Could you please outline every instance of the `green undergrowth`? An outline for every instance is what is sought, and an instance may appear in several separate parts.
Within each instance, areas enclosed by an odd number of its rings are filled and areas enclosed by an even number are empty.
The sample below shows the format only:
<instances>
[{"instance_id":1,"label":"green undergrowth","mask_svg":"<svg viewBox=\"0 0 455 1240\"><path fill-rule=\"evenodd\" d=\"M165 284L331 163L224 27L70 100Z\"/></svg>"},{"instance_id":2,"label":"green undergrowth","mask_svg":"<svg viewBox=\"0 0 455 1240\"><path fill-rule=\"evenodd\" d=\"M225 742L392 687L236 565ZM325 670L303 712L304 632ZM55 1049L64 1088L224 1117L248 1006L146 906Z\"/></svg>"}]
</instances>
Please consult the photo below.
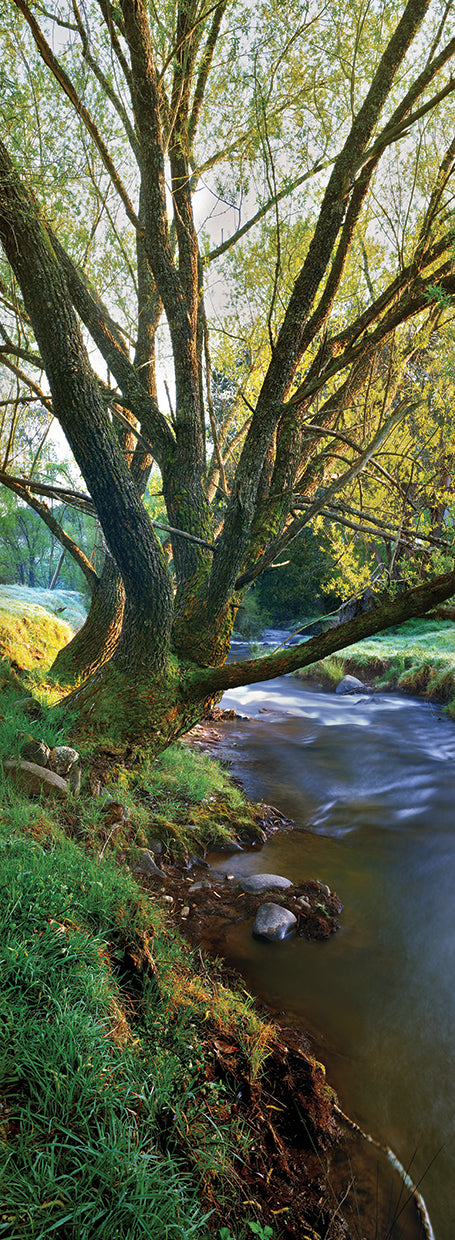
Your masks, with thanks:
<instances>
[{"instance_id":1,"label":"green undergrowth","mask_svg":"<svg viewBox=\"0 0 455 1240\"><path fill-rule=\"evenodd\" d=\"M455 625L452 621L426 620L410 620L399 627L362 641L297 673L299 678L315 680L327 688L333 688L345 674L355 675L380 689L398 688L402 691L436 700L446 705L448 714L455 719Z\"/></svg>"},{"instance_id":2,"label":"green undergrowth","mask_svg":"<svg viewBox=\"0 0 455 1240\"><path fill-rule=\"evenodd\" d=\"M242 792L233 785L220 765L205 753L197 752L182 742L171 746L151 762L146 758L140 773L140 799L143 806L152 808L155 825L159 827L160 837L170 856L176 859L196 850L203 851L208 848L225 843L233 838L239 838L244 842L251 842L261 837L257 812L246 800Z\"/></svg>"},{"instance_id":3,"label":"green undergrowth","mask_svg":"<svg viewBox=\"0 0 455 1240\"><path fill-rule=\"evenodd\" d=\"M0 1234L11 1240L41 1240L54 1234L61 1240L205 1236L212 1203L228 1197L229 1181L240 1174L247 1141L241 1125L233 1119L229 1084L212 1079L207 1060L209 1032L217 1029L242 1040L251 1063L259 1066L267 1049L267 1031L245 1000L206 975L199 977L191 954L166 924L158 902L141 896L131 879L105 864L102 870L69 841L56 839L45 848L29 835L13 836L3 829L0 839L0 1021L2 1028L0 1063ZM137 965L136 991L130 972L123 974L126 951Z\"/></svg>"},{"instance_id":4,"label":"green undergrowth","mask_svg":"<svg viewBox=\"0 0 455 1240\"><path fill-rule=\"evenodd\" d=\"M251 1141L235 1102L238 1076L216 1070L218 1038L233 1051L248 1090L259 1080L274 1037L245 992L226 985L221 970L188 947L171 918L162 883L145 892L132 875L135 855L153 839L161 844L161 859L203 852L208 843L239 830L257 831L253 811L216 763L182 743L151 763L144 755L94 749L87 742L81 752L84 776L80 795L60 802L28 797L4 774L1 759L17 755L25 732L51 744L71 744L71 717L61 712L35 719L23 705L24 683L4 664L0 671L0 1236L8 1240L131 1240L217 1237L226 1218L236 1240L250 1236L251 1207L242 1206L241 1180ZM108 807L110 799L124 806L124 819L112 827ZM93 771L100 773L101 791L93 796Z\"/></svg>"}]
</instances>

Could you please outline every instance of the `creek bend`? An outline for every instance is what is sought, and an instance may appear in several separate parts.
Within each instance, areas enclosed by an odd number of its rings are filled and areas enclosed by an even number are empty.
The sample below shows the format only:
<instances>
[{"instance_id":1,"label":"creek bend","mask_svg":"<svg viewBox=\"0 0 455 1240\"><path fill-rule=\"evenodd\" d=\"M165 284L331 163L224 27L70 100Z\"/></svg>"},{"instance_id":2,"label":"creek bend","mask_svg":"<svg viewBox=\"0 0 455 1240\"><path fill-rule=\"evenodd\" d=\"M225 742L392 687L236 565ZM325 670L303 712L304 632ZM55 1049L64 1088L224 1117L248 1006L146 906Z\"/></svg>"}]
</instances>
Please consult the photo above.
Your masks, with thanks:
<instances>
[{"instance_id":1,"label":"creek bend","mask_svg":"<svg viewBox=\"0 0 455 1240\"><path fill-rule=\"evenodd\" d=\"M344 1111L381 1143L391 1147L418 1185L427 1205L436 1240L454 1240L455 1231L455 725L428 703L387 695L345 697L309 691L291 676L229 692L221 704L249 718L216 725L222 737L217 753L228 760L250 796L277 806L296 822L293 830L276 833L258 850L209 859L214 869L239 875L260 872L281 873L295 882L317 877L337 893L344 905L338 933L323 943L294 938L275 944L253 940L250 926L242 920L227 929L222 954L238 967L254 992L311 1035L315 1055L323 1061Z\"/></svg>"}]
</instances>

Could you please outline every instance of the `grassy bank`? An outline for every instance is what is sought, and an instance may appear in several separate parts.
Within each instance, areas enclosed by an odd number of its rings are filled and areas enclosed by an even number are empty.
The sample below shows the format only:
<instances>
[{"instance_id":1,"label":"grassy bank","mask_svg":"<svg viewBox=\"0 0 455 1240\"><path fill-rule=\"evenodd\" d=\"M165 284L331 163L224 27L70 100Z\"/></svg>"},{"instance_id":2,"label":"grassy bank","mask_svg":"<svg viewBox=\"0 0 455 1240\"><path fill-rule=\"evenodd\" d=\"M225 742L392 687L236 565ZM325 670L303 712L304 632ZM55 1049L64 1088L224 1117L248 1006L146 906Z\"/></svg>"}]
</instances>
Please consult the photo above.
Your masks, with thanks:
<instances>
[{"instance_id":1,"label":"grassy bank","mask_svg":"<svg viewBox=\"0 0 455 1240\"><path fill-rule=\"evenodd\" d=\"M345 674L351 674L380 690L398 689L403 692L426 697L443 703L451 717L455 718L455 624L448 620L426 619L410 621L395 630L389 630L370 639L366 639L297 673L298 679L309 679L325 688L333 688Z\"/></svg>"},{"instance_id":2,"label":"grassy bank","mask_svg":"<svg viewBox=\"0 0 455 1240\"><path fill-rule=\"evenodd\" d=\"M0 666L0 1026L0 1236L8 1240L129 1240L215 1237L222 1240L303 1235L320 1240L334 1210L329 1189L321 1192L322 1150L334 1128L332 1098L322 1070L297 1045L292 1057L278 1030L260 1014L244 988L181 936L181 909L168 893L176 876L185 885L192 856L196 867L208 846L237 836L248 842L261 837L260 816L208 755L181 744L151 763L145 754L95 748L87 741L81 755L83 774L81 792L59 801L26 795L10 780L1 760L18 756L25 734L52 745L71 744L71 715L31 717L19 702L29 682L4 664ZM136 874L135 866L150 848L167 877ZM301 1166L314 1159L313 1178ZM294 1155L284 1144L297 1143Z\"/></svg>"},{"instance_id":3,"label":"grassy bank","mask_svg":"<svg viewBox=\"0 0 455 1240\"><path fill-rule=\"evenodd\" d=\"M31 670L37 666L49 667L60 648L69 641L75 631L84 622L86 611L86 601L82 595L73 591L41 590L18 586L0 585L0 657L8 660L18 669Z\"/></svg>"}]
</instances>

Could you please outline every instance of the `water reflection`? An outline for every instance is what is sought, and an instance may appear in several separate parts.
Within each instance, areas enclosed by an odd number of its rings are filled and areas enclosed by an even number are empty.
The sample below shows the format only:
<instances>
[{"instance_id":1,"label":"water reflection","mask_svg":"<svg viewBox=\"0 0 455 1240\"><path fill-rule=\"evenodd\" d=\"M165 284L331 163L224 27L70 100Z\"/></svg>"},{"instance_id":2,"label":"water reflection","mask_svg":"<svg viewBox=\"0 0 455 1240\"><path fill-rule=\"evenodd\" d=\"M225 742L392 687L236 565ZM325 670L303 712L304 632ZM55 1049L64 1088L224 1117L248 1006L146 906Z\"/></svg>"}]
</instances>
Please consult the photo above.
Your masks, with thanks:
<instances>
[{"instance_id":1,"label":"water reflection","mask_svg":"<svg viewBox=\"0 0 455 1240\"><path fill-rule=\"evenodd\" d=\"M295 880L315 876L337 891L345 905L340 932L328 943L310 943L297 939L271 946L251 939L251 928L240 921L229 933L226 950L240 964L252 987L313 1032L345 1109L384 1142L393 1146L405 1166L413 1159L413 1178L426 1174L422 1186L437 1240L452 1240L455 1235L455 833L454 794L455 726L425 704L395 697L348 698L308 693L290 678L227 693L224 704L252 717L247 722L222 724L222 749L252 796L276 804L295 820L297 829L274 836L260 851L229 858L230 872L279 872Z\"/></svg>"}]
</instances>

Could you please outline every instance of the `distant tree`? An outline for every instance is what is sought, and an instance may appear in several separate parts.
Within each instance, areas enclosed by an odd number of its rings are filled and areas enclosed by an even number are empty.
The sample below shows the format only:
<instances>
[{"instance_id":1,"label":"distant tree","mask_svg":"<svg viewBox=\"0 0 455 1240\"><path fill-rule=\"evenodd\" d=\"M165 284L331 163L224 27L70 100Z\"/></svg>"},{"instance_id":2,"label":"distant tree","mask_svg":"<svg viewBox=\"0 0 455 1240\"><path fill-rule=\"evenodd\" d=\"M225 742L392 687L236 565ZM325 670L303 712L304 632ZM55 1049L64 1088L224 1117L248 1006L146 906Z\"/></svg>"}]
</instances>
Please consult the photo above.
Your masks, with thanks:
<instances>
[{"instance_id":1,"label":"distant tree","mask_svg":"<svg viewBox=\"0 0 455 1240\"><path fill-rule=\"evenodd\" d=\"M264 570L256 583L254 595L262 614L268 616L268 623L284 626L323 612L328 608L335 608L340 598L340 592L336 590L337 570L330 540L322 531L319 536L305 527L300 536L289 545L279 566ZM331 591L326 584L331 577L333 583Z\"/></svg>"}]
</instances>

